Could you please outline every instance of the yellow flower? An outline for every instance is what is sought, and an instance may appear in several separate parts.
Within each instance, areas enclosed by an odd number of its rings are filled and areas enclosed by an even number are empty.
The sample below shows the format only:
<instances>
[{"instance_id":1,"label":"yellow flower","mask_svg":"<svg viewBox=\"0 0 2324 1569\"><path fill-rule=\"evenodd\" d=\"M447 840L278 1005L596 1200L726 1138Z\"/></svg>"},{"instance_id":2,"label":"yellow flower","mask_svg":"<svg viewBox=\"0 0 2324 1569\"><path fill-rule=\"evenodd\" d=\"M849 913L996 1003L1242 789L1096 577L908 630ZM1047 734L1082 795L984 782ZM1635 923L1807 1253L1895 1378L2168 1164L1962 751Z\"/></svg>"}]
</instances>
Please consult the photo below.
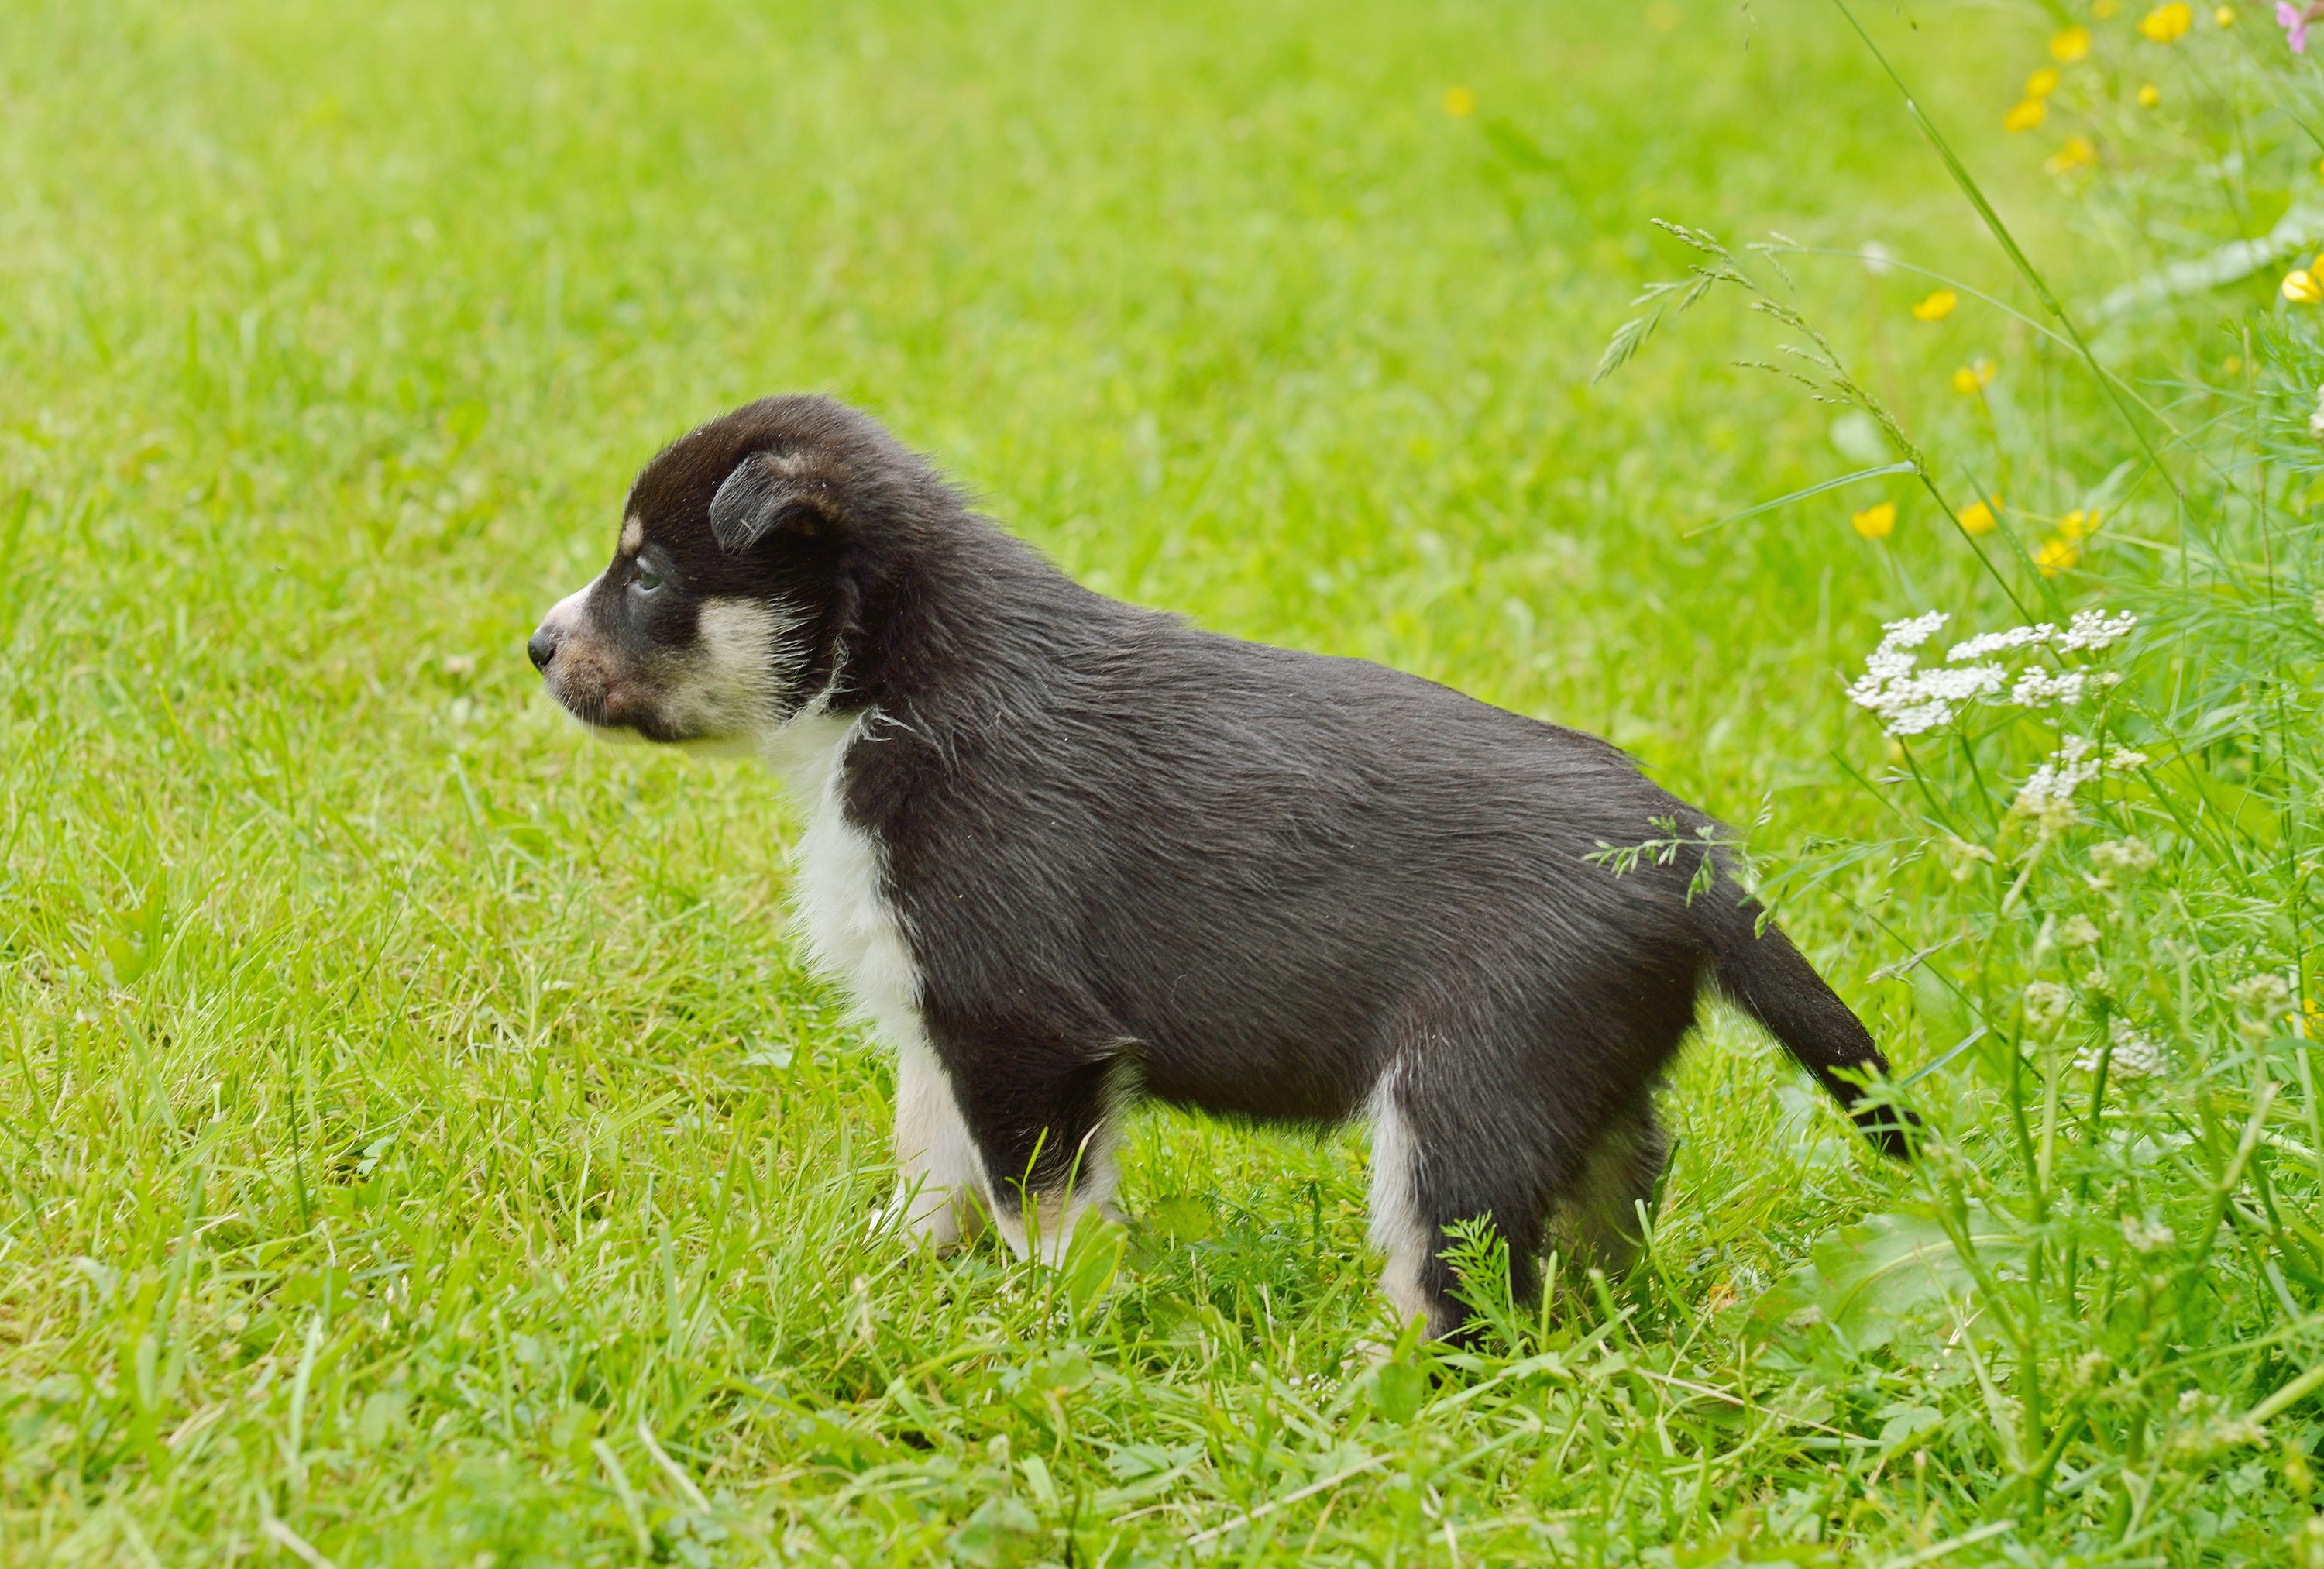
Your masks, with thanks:
<instances>
[{"instance_id":1,"label":"yellow flower","mask_svg":"<svg viewBox=\"0 0 2324 1569\"><path fill-rule=\"evenodd\" d=\"M1995 512L1987 502L1978 501L1961 509L1957 515L1959 522L1964 531L1973 536L1980 536L1991 532L1997 525Z\"/></svg>"},{"instance_id":2,"label":"yellow flower","mask_svg":"<svg viewBox=\"0 0 2324 1569\"><path fill-rule=\"evenodd\" d=\"M2117 0L2093 0L2091 10L2094 16L2101 20L2108 19L2116 14L2118 7Z\"/></svg>"},{"instance_id":3,"label":"yellow flower","mask_svg":"<svg viewBox=\"0 0 2324 1569\"><path fill-rule=\"evenodd\" d=\"M2088 538L2097 531L2102 519L2102 512L2075 509L2068 512L2059 521L2059 535L2068 541L2076 541Z\"/></svg>"},{"instance_id":4,"label":"yellow flower","mask_svg":"<svg viewBox=\"0 0 2324 1569\"><path fill-rule=\"evenodd\" d=\"M1958 302L1956 294L1950 290L1941 289L1932 292L1911 307L1912 313L1916 319L1927 322L1941 320L1953 311Z\"/></svg>"},{"instance_id":5,"label":"yellow flower","mask_svg":"<svg viewBox=\"0 0 2324 1569\"><path fill-rule=\"evenodd\" d=\"M2297 268L2287 273L2282 281L2281 289L2283 299L2296 303L2313 304L2324 301L2324 283L2309 268Z\"/></svg>"},{"instance_id":6,"label":"yellow flower","mask_svg":"<svg viewBox=\"0 0 2324 1569\"><path fill-rule=\"evenodd\" d=\"M2045 168L2053 175L2066 175L2086 169L2096 162L2096 149L2088 138L2078 135L2070 139L2057 152L2045 162Z\"/></svg>"},{"instance_id":7,"label":"yellow flower","mask_svg":"<svg viewBox=\"0 0 2324 1569\"><path fill-rule=\"evenodd\" d=\"M2086 58L2091 46L2091 34L2086 27L2077 24L2061 31L2051 39L2049 46L2052 58L2061 63L2072 63Z\"/></svg>"},{"instance_id":8,"label":"yellow flower","mask_svg":"<svg viewBox=\"0 0 2324 1569\"><path fill-rule=\"evenodd\" d=\"M2080 556L2079 547L2070 541L2061 538L2053 538L2044 541L2038 550L2035 558L2038 568L2043 577L2054 577L2061 571L2071 568L2078 563Z\"/></svg>"},{"instance_id":9,"label":"yellow flower","mask_svg":"<svg viewBox=\"0 0 2324 1569\"><path fill-rule=\"evenodd\" d=\"M2159 88L2152 83L2142 86L2138 90L2137 102L2141 107L2150 109L2156 107L2162 99Z\"/></svg>"},{"instance_id":10,"label":"yellow flower","mask_svg":"<svg viewBox=\"0 0 2324 1569\"><path fill-rule=\"evenodd\" d=\"M2171 0L2149 12L2138 23L2138 31L2149 40L2161 43L2170 43L2183 36L2192 25L2193 14L2190 6L2182 0Z\"/></svg>"},{"instance_id":11,"label":"yellow flower","mask_svg":"<svg viewBox=\"0 0 2324 1569\"><path fill-rule=\"evenodd\" d=\"M2054 67L2043 67L2030 74L2025 84L2025 97L2029 99L2045 98L2055 91L2061 81L2060 72Z\"/></svg>"},{"instance_id":12,"label":"yellow flower","mask_svg":"<svg viewBox=\"0 0 2324 1569\"><path fill-rule=\"evenodd\" d=\"M1454 87L1447 90L1443 97L1443 108L1447 115L1455 117L1466 117L1475 111L1477 101L1474 93L1464 87Z\"/></svg>"},{"instance_id":13,"label":"yellow flower","mask_svg":"<svg viewBox=\"0 0 2324 1569\"><path fill-rule=\"evenodd\" d=\"M2027 98L2012 108L2004 118L2003 125L2005 131L2014 134L2024 132L2041 125L2046 115L2046 104L2039 98Z\"/></svg>"},{"instance_id":14,"label":"yellow flower","mask_svg":"<svg viewBox=\"0 0 2324 1569\"><path fill-rule=\"evenodd\" d=\"M1990 360L1980 358L1969 365L1961 366L1953 373L1950 383L1956 392L1964 395L1974 394L1993 382L1997 370Z\"/></svg>"},{"instance_id":15,"label":"yellow flower","mask_svg":"<svg viewBox=\"0 0 2324 1569\"><path fill-rule=\"evenodd\" d=\"M1886 539L1893 531L1896 517L1896 508L1893 503L1882 502L1851 514L1851 522L1857 533L1868 540Z\"/></svg>"},{"instance_id":16,"label":"yellow flower","mask_svg":"<svg viewBox=\"0 0 2324 1569\"><path fill-rule=\"evenodd\" d=\"M2223 29L2232 27L2236 20L2236 14L2231 6L2220 5L2214 11L2214 19L2216 25Z\"/></svg>"}]
</instances>

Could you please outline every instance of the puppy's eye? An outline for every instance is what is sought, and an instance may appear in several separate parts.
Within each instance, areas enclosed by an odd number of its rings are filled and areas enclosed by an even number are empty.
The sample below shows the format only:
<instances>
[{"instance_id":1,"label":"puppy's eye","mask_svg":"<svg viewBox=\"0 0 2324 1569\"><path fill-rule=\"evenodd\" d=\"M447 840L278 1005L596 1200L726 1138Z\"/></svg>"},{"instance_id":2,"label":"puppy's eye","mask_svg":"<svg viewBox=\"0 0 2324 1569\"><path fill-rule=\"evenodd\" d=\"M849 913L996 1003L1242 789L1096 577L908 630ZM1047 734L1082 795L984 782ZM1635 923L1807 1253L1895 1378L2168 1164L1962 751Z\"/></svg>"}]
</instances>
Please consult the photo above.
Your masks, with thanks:
<instances>
[{"instance_id":1,"label":"puppy's eye","mask_svg":"<svg viewBox=\"0 0 2324 1569\"><path fill-rule=\"evenodd\" d=\"M632 586L640 594L651 595L663 586L663 578L650 568L641 563L634 568Z\"/></svg>"}]
</instances>

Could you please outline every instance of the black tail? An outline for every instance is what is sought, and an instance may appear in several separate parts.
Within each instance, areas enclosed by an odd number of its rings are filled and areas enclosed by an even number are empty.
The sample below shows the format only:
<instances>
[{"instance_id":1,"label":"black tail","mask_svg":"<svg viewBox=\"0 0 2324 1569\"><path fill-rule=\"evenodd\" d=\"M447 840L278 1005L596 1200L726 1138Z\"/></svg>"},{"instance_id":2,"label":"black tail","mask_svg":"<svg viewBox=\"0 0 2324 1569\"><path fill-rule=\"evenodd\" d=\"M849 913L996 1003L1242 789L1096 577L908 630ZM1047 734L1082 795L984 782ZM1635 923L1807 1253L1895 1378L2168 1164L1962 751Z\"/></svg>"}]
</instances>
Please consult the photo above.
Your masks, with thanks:
<instances>
[{"instance_id":1,"label":"black tail","mask_svg":"<svg viewBox=\"0 0 2324 1569\"><path fill-rule=\"evenodd\" d=\"M1883 1102L1866 1105L1863 1086L1841 1072L1883 1076L1889 1066L1861 1021L1821 977L1783 932L1772 923L1760 927L1760 909L1755 900L1729 906L1721 890L1711 895L1718 909L1711 933L1719 989L1761 1024L1846 1108L1861 1131L1890 1157L1910 1158L1912 1130L1921 1125L1912 1112Z\"/></svg>"}]
</instances>

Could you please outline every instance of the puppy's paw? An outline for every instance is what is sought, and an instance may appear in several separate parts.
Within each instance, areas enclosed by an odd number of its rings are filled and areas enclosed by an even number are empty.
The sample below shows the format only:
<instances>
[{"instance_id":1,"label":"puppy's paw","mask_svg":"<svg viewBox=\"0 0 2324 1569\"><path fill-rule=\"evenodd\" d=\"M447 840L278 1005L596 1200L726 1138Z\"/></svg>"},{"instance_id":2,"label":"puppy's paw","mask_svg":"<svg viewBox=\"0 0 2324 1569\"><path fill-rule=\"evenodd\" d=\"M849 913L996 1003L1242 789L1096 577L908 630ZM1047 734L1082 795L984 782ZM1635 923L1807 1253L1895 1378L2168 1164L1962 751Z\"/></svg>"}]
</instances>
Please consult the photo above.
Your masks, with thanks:
<instances>
[{"instance_id":1,"label":"puppy's paw","mask_svg":"<svg viewBox=\"0 0 2324 1569\"><path fill-rule=\"evenodd\" d=\"M973 1241L981 1223L981 1213L972 1195L963 1192L931 1191L924 1186L908 1191L901 1189L875 1213L872 1225L875 1234L894 1234L909 1249L930 1249L940 1255L959 1250Z\"/></svg>"}]
</instances>

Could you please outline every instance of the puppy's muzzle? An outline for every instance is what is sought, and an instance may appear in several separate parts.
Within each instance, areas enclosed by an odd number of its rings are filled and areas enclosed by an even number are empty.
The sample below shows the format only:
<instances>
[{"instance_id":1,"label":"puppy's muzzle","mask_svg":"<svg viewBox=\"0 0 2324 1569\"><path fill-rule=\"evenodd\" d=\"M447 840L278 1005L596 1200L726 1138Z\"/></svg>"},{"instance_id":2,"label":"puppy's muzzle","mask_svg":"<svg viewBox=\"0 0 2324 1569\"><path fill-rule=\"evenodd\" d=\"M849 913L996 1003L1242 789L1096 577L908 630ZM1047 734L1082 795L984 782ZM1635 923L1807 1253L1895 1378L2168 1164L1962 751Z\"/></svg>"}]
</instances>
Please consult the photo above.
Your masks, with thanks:
<instances>
[{"instance_id":1,"label":"puppy's muzzle","mask_svg":"<svg viewBox=\"0 0 2324 1569\"><path fill-rule=\"evenodd\" d=\"M527 643L528 655L537 669L545 673L557 657L560 648L574 632L580 618L582 607L593 587L594 583L559 601L546 615Z\"/></svg>"}]
</instances>

